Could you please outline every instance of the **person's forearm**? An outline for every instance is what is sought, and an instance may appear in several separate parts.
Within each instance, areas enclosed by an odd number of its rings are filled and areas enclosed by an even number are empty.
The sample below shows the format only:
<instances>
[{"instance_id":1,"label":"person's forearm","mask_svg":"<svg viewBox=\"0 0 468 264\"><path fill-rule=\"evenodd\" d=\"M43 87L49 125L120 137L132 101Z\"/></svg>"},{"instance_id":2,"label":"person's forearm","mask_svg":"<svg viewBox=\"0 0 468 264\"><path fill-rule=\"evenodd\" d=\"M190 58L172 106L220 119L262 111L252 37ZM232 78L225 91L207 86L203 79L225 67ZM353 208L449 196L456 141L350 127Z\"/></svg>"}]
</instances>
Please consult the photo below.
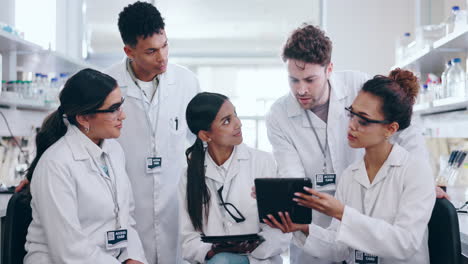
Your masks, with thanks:
<instances>
[{"instance_id":1,"label":"person's forearm","mask_svg":"<svg viewBox=\"0 0 468 264\"><path fill-rule=\"evenodd\" d=\"M208 260L212 258L216 253L213 249L211 249L207 252L206 257L207 261Z\"/></svg>"}]
</instances>

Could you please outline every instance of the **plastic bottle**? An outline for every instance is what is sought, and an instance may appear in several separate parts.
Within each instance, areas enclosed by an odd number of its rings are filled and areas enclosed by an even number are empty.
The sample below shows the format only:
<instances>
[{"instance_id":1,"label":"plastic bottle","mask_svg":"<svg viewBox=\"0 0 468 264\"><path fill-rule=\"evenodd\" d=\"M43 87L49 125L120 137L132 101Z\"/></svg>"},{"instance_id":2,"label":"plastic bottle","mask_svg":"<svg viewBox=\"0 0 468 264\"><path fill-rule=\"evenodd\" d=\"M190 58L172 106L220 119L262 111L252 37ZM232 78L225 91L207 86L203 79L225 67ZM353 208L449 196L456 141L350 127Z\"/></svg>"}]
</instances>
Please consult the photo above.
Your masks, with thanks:
<instances>
[{"instance_id":1,"label":"plastic bottle","mask_svg":"<svg viewBox=\"0 0 468 264\"><path fill-rule=\"evenodd\" d=\"M445 69L441 76L441 81L442 85L441 90L441 99L444 98L446 98L450 96L447 84L447 74L450 69L452 65L451 59L450 62L449 60L445 66Z\"/></svg>"},{"instance_id":2,"label":"plastic bottle","mask_svg":"<svg viewBox=\"0 0 468 264\"><path fill-rule=\"evenodd\" d=\"M454 26L454 32L460 31L466 28L467 26L467 12L468 11L459 9L456 13L455 17Z\"/></svg>"},{"instance_id":3,"label":"plastic bottle","mask_svg":"<svg viewBox=\"0 0 468 264\"><path fill-rule=\"evenodd\" d=\"M429 85L425 84L421 87L421 91L419 97L419 104L422 104L429 103L428 96L428 86Z\"/></svg>"},{"instance_id":4,"label":"plastic bottle","mask_svg":"<svg viewBox=\"0 0 468 264\"><path fill-rule=\"evenodd\" d=\"M408 52L407 50L412 40L411 39L411 34L408 32L405 33L397 39L396 44L395 55L395 59L397 64L401 63L405 58L406 57Z\"/></svg>"},{"instance_id":5,"label":"plastic bottle","mask_svg":"<svg viewBox=\"0 0 468 264\"><path fill-rule=\"evenodd\" d=\"M452 97L462 98L466 96L466 91L465 93L466 85L466 75L464 70L462 69L461 64L461 59L459 58L454 58L453 61L452 66L449 70L447 74L447 85L449 92L449 96Z\"/></svg>"},{"instance_id":6,"label":"plastic bottle","mask_svg":"<svg viewBox=\"0 0 468 264\"><path fill-rule=\"evenodd\" d=\"M60 72L59 77L58 83L59 87L63 87L63 86L67 80L68 78L68 74L66 73L61 73Z\"/></svg>"},{"instance_id":7,"label":"plastic bottle","mask_svg":"<svg viewBox=\"0 0 468 264\"><path fill-rule=\"evenodd\" d=\"M14 89L14 81L8 81L7 83L6 90L8 91L15 92Z\"/></svg>"},{"instance_id":8,"label":"plastic bottle","mask_svg":"<svg viewBox=\"0 0 468 264\"><path fill-rule=\"evenodd\" d=\"M428 73L427 76L426 83L428 87L428 101L430 104L433 100L440 99L441 88L440 79L436 74L432 73Z\"/></svg>"},{"instance_id":9,"label":"plastic bottle","mask_svg":"<svg viewBox=\"0 0 468 264\"><path fill-rule=\"evenodd\" d=\"M58 78L52 78L48 88L46 91L46 95L45 102L46 105L52 106L56 104L58 99L58 89L59 91L58 82Z\"/></svg>"},{"instance_id":10,"label":"plastic bottle","mask_svg":"<svg viewBox=\"0 0 468 264\"><path fill-rule=\"evenodd\" d=\"M14 80L14 91L22 97L20 98L24 98L24 95L21 82L20 80L16 80L15 82Z\"/></svg>"},{"instance_id":11,"label":"plastic bottle","mask_svg":"<svg viewBox=\"0 0 468 264\"><path fill-rule=\"evenodd\" d=\"M460 6L453 6L452 9L450 16L446 19L446 33L447 35L453 32L458 31L462 29L466 26L467 22L467 15L465 10L460 10Z\"/></svg>"}]
</instances>

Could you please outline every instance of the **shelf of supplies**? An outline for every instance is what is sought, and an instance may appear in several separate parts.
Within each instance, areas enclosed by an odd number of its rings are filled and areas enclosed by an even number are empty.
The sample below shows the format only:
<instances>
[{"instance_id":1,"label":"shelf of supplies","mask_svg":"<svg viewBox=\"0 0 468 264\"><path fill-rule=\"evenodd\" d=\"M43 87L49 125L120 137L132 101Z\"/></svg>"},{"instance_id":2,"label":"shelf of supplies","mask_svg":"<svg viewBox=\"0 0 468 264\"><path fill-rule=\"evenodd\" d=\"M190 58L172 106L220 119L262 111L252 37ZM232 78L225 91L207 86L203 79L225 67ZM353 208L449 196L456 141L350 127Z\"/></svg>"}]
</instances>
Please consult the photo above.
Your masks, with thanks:
<instances>
[{"instance_id":1,"label":"shelf of supplies","mask_svg":"<svg viewBox=\"0 0 468 264\"><path fill-rule=\"evenodd\" d=\"M412 55L404 60L400 63L396 65L393 66L393 68L405 68L414 63L416 63L421 60L432 51L430 47L426 47L416 52Z\"/></svg>"},{"instance_id":2,"label":"shelf of supplies","mask_svg":"<svg viewBox=\"0 0 468 264\"><path fill-rule=\"evenodd\" d=\"M2 30L0 30L0 53L5 53L13 51L28 52L37 52L42 50L44 49L40 46L31 42L25 40L15 35Z\"/></svg>"},{"instance_id":3,"label":"shelf of supplies","mask_svg":"<svg viewBox=\"0 0 468 264\"><path fill-rule=\"evenodd\" d=\"M420 113L420 112L431 108L432 106L432 104L428 103L424 103L422 104L418 104L414 105L413 110L414 113Z\"/></svg>"},{"instance_id":4,"label":"shelf of supplies","mask_svg":"<svg viewBox=\"0 0 468 264\"><path fill-rule=\"evenodd\" d=\"M441 73L444 69L446 62L451 59L465 54L468 49L468 25L467 27L452 33L434 42L432 45L418 51L411 56L407 58L402 62L393 66L393 68L408 68L413 65L415 65L421 73Z\"/></svg>"},{"instance_id":5,"label":"shelf of supplies","mask_svg":"<svg viewBox=\"0 0 468 264\"><path fill-rule=\"evenodd\" d=\"M21 110L28 110L37 111L48 112L55 108L57 106L45 105L37 100L30 99L28 100L8 100L4 98L0 98L0 108L16 109Z\"/></svg>"},{"instance_id":6,"label":"shelf of supplies","mask_svg":"<svg viewBox=\"0 0 468 264\"><path fill-rule=\"evenodd\" d=\"M413 109L414 113L423 116L433 115L437 114L453 112L458 111L466 111L468 108L468 98L457 98L451 97L453 98L447 98L435 100L430 104L421 104L415 105Z\"/></svg>"},{"instance_id":7,"label":"shelf of supplies","mask_svg":"<svg viewBox=\"0 0 468 264\"><path fill-rule=\"evenodd\" d=\"M67 72L72 73L84 68L96 68L83 60L72 58L64 55L58 52L45 49L38 45L20 38L13 34L0 30L0 53L16 52L17 60L17 70L22 71L28 71L35 72L33 71L48 72Z\"/></svg>"},{"instance_id":8,"label":"shelf of supplies","mask_svg":"<svg viewBox=\"0 0 468 264\"><path fill-rule=\"evenodd\" d=\"M462 29L452 33L438 40L433 43L433 49L455 49L466 50L468 47L468 27L466 27Z\"/></svg>"},{"instance_id":9,"label":"shelf of supplies","mask_svg":"<svg viewBox=\"0 0 468 264\"><path fill-rule=\"evenodd\" d=\"M70 58L64 55L54 51L43 50L38 52L32 53L18 54L17 57L17 70L22 71L29 71L33 72L38 69L42 72L54 72L58 71L61 72L73 73L81 69L86 68L97 68L81 60Z\"/></svg>"}]
</instances>

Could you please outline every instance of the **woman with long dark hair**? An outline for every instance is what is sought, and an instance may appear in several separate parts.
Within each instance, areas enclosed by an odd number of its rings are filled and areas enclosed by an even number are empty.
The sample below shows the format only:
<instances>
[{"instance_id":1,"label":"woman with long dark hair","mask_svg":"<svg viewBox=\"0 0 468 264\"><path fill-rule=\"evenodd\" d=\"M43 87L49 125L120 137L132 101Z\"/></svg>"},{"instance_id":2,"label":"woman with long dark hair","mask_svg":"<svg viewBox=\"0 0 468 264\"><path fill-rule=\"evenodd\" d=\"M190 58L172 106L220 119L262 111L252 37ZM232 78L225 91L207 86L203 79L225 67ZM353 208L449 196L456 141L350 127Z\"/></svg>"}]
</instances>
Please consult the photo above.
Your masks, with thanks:
<instances>
[{"instance_id":1,"label":"woman with long dark hair","mask_svg":"<svg viewBox=\"0 0 468 264\"><path fill-rule=\"evenodd\" d=\"M427 161L411 154L396 143L392 144L389 139L392 135L409 127L411 122L412 110L419 88L418 78L408 70L395 69L387 76L378 75L366 82L356 98L346 110L350 118L348 129L348 143L351 148L365 148L365 156L346 168L338 185L335 197L313 189L305 188L308 194L297 193L294 200L303 206L311 208L332 217L333 221L327 230L315 224L306 225L294 224L287 213L281 212L282 223L277 222L273 217L266 221L270 226L279 228L284 232L294 232L295 241L307 252L313 256L337 262L358 263L429 263L428 238L428 231L427 227L435 201L434 182L430 167Z\"/></svg>"},{"instance_id":2,"label":"woman with long dark hair","mask_svg":"<svg viewBox=\"0 0 468 264\"><path fill-rule=\"evenodd\" d=\"M125 115L122 109L124 100L115 80L106 74L90 69L84 69L72 76L66 83L60 94L60 107L46 118L36 138L37 154L27 174L30 184L32 215L33 219L29 227L27 237L25 263L125 263L129 264L146 263L142 246L134 225L134 221L131 215L133 199L129 181L125 171L125 159L121 146L113 139L119 137Z\"/></svg>"},{"instance_id":3,"label":"woman with long dark hair","mask_svg":"<svg viewBox=\"0 0 468 264\"><path fill-rule=\"evenodd\" d=\"M254 179L260 177L276 177L276 167L273 157L267 153L253 149L242 144L243 140L240 121L232 104L225 95L204 92L197 95L188 104L186 112L186 118L189 129L198 137L195 142L186 152L188 165L186 175L182 177L179 189L181 237L183 259L193 263L264 263L283 263L280 254L286 250L290 241L290 237L259 222L256 201L250 196L251 188L254 184ZM229 247L218 247L214 244L205 243L200 240L202 235L211 236L237 235L250 233L259 233L266 239L262 244L250 243L234 244Z\"/></svg>"}]
</instances>

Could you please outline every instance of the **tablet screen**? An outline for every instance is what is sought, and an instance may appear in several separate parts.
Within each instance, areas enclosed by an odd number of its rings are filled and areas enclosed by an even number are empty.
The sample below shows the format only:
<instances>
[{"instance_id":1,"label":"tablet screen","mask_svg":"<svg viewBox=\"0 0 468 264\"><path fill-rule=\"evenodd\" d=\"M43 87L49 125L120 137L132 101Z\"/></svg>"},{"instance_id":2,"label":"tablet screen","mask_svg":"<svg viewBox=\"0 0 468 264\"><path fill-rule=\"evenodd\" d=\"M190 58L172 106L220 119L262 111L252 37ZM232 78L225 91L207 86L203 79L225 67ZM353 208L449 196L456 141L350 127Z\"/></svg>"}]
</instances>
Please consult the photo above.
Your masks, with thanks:
<instances>
[{"instance_id":1,"label":"tablet screen","mask_svg":"<svg viewBox=\"0 0 468 264\"><path fill-rule=\"evenodd\" d=\"M292 200L295 192L305 192L303 188L305 186L312 188L312 181L308 178L257 178L255 181L255 185L259 218L260 222L263 222L263 218L267 218L268 213L275 216L276 220L280 221L278 214L278 212L288 212L293 222L300 224L310 224L312 220L312 210L308 208L299 205Z\"/></svg>"}]
</instances>

